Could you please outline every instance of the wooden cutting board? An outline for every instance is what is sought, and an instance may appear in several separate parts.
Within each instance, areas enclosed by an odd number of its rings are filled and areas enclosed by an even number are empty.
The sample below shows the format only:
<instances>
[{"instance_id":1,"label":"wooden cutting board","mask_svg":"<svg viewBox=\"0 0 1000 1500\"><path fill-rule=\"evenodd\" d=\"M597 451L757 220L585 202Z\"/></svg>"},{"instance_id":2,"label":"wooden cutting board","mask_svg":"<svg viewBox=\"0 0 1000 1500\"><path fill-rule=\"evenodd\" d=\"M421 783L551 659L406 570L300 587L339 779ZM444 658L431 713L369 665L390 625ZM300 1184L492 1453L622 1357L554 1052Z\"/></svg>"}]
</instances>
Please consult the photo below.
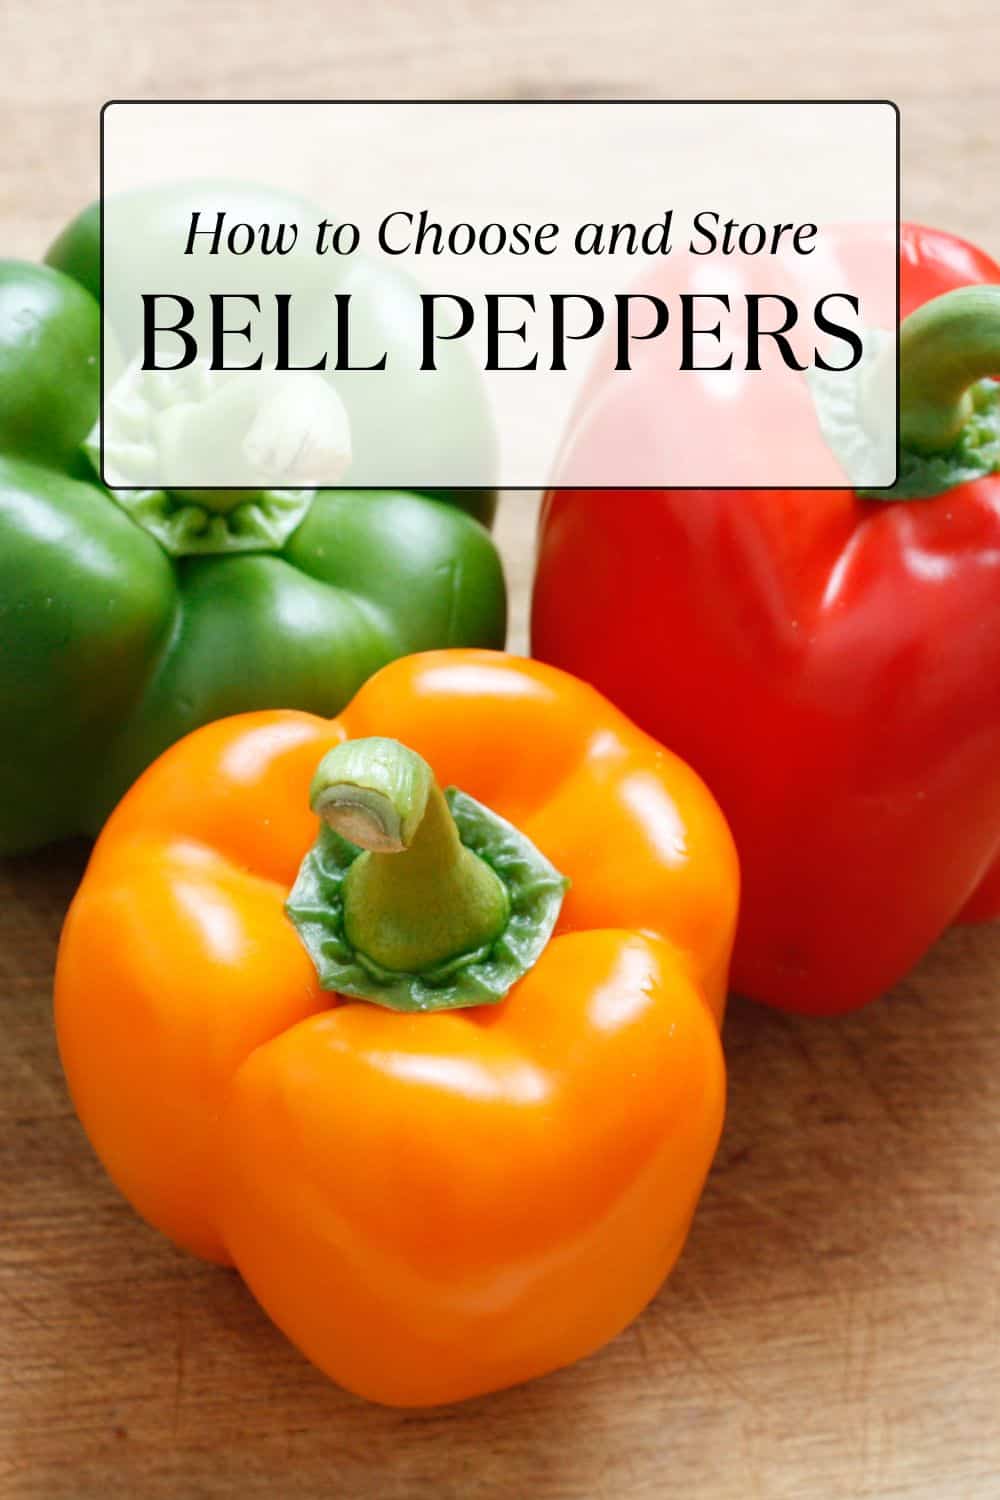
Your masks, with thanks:
<instances>
[{"instance_id":1,"label":"wooden cutting board","mask_svg":"<svg viewBox=\"0 0 1000 1500\"><path fill-rule=\"evenodd\" d=\"M340 1392L302 1360L258 1310L236 1275L183 1257L137 1220L103 1177L67 1104L50 1026L50 977L61 914L86 855L76 847L6 864L0 896L0 989L4 995L0 1149L3 1213L0 1286L4 1398L0 1406L0 1494L34 1500L89 1500L106 1494L148 1500L249 1496L445 1500L643 1500L917 1496L932 1500L994 1500L1000 1492L1000 1193L1000 925L952 933L890 998L846 1022L804 1022L735 1003L725 1029L731 1081L728 1128L688 1245L672 1280L642 1318L601 1354L538 1383L447 1411L401 1414L368 1406Z\"/></svg>"},{"instance_id":2,"label":"wooden cutting board","mask_svg":"<svg viewBox=\"0 0 1000 1500\"><path fill-rule=\"evenodd\" d=\"M444 1412L399 1414L364 1405L324 1381L271 1327L233 1274L182 1257L136 1219L107 1183L74 1120L61 1081L50 1022L50 981L59 925L86 854L76 845L2 866L0 909L0 1496L26 1500L191 1500L673 1500L998 1500L1000 1491L1000 925L950 933L893 996L846 1022L804 1022L735 1003L725 1029L731 1084L727 1131L686 1251L669 1284L636 1325L590 1361L527 1387ZM893 97L903 106L904 212L957 230L1000 252L997 64L1000 12L994 0L967 0L947 13L931 5L817 0L738 7L517 0L358 7L312 0L252 8L227 0L32 1L6 10L0 169L5 254L35 256L97 185L97 107L108 97ZM535 505L523 495L506 499L499 526L512 583L515 646L523 649Z\"/></svg>"}]
</instances>

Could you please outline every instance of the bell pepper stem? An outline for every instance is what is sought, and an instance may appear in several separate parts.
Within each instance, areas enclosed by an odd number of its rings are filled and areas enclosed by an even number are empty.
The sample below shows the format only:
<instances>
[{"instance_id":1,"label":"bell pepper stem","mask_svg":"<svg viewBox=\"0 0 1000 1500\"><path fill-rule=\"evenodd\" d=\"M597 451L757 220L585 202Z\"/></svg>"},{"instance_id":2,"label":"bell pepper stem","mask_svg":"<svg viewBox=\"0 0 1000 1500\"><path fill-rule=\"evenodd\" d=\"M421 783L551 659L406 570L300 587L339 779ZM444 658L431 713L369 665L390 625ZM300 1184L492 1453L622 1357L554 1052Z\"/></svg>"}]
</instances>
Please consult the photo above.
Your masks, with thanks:
<instances>
[{"instance_id":1,"label":"bell pepper stem","mask_svg":"<svg viewBox=\"0 0 1000 1500\"><path fill-rule=\"evenodd\" d=\"M290 487L304 489L337 483L352 462L349 414L332 385L319 373L304 371L212 371L203 360L178 370L145 371L134 361L106 395L104 430L104 472L111 487L166 490L209 515L226 515L275 488ZM100 425L97 424L84 445L99 469ZM163 479L189 475L201 485L163 484Z\"/></svg>"},{"instance_id":2,"label":"bell pepper stem","mask_svg":"<svg viewBox=\"0 0 1000 1500\"><path fill-rule=\"evenodd\" d=\"M914 311L901 323L899 345L900 436L903 447L922 454L945 453L954 446L973 412L970 388L982 379L1000 374L1000 286L981 285L958 288L939 296Z\"/></svg>"},{"instance_id":3,"label":"bell pepper stem","mask_svg":"<svg viewBox=\"0 0 1000 1500\"><path fill-rule=\"evenodd\" d=\"M265 486L332 484L342 475L350 461L349 427L345 410L335 390L318 374L296 372L291 375L255 375L251 381L232 379L215 387L207 386L200 401L179 401L174 405L165 404L157 417L162 465L170 473L192 468L211 473L218 453L228 453L234 466L238 461L250 486L262 475L268 476ZM176 491L211 511L226 514L254 491L250 489L185 489Z\"/></svg>"},{"instance_id":4,"label":"bell pepper stem","mask_svg":"<svg viewBox=\"0 0 1000 1500\"><path fill-rule=\"evenodd\" d=\"M344 887L344 928L353 947L383 969L417 974L488 945L505 928L510 910L506 888L491 867L461 843L451 811L427 764L417 753L393 740L374 737L344 742L326 754L313 779L309 804L337 833L365 851L350 867Z\"/></svg>"}]
</instances>

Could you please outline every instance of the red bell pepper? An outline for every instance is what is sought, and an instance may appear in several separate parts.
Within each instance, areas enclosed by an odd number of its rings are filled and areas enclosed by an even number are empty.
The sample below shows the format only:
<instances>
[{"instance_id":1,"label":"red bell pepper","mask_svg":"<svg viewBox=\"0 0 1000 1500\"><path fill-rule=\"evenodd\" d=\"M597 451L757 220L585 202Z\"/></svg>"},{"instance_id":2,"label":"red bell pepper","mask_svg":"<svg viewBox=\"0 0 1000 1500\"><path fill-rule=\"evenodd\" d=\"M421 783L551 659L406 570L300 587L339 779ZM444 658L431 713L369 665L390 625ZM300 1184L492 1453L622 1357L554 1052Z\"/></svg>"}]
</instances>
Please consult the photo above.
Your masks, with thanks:
<instances>
[{"instance_id":1,"label":"red bell pepper","mask_svg":"<svg viewBox=\"0 0 1000 1500\"><path fill-rule=\"evenodd\" d=\"M745 892L734 965L735 990L786 1009L819 1014L849 1011L875 998L905 974L944 929L963 914L981 918L1000 914L1000 386L1000 287L954 294L954 287L1000 283L1000 267L975 248L943 233L904 225L901 268L900 421L904 483L877 499L851 491L551 491L544 500L533 614L534 654L589 679L651 733L693 764L715 792L733 828L744 871ZM704 415L713 392L698 390L701 427L649 376L638 397L662 442L762 440L755 392ZM603 420L600 388L590 388L573 432L589 434Z\"/></svg>"}]
</instances>

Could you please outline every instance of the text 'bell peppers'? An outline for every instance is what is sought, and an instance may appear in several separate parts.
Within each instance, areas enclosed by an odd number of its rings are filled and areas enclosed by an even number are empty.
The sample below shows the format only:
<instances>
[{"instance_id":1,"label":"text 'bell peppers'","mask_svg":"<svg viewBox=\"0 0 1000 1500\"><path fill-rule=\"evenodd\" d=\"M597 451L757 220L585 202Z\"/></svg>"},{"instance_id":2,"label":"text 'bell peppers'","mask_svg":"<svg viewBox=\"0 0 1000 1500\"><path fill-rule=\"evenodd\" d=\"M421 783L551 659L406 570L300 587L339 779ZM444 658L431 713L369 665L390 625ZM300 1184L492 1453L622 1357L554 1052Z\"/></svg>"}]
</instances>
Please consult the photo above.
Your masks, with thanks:
<instances>
[{"instance_id":1,"label":"text 'bell peppers'","mask_svg":"<svg viewBox=\"0 0 1000 1500\"><path fill-rule=\"evenodd\" d=\"M466 509L488 522L495 498L487 492L311 490L105 490L83 448L93 455L100 400L100 313L90 289L99 286L99 216L92 208L71 225L50 252L56 266L0 262L0 718L18 732L5 735L0 755L0 853L19 852L74 833L94 833L127 786L165 747L200 724L240 710L285 706L327 715L337 712L372 671L396 656L434 647L503 645L506 599L500 560L486 530ZM447 412L418 414L440 441L465 420L458 381ZM355 445L387 436L354 432Z\"/></svg>"},{"instance_id":2,"label":"text 'bell peppers'","mask_svg":"<svg viewBox=\"0 0 1000 1500\"><path fill-rule=\"evenodd\" d=\"M901 475L894 491L774 491L550 492L544 505L533 613L535 653L593 682L650 732L671 745L705 777L731 823L744 874L744 896L734 958L733 987L755 998L801 1012L830 1013L852 1010L889 989L956 917L1000 914L1000 384L1000 268L977 249L942 233L905 225L902 231L900 366ZM782 443L750 377L736 402L705 384L698 394L705 420L665 402L655 379L639 395L658 441ZM846 230L837 251L856 263L867 246ZM579 430L603 420L597 395L578 415Z\"/></svg>"},{"instance_id":3,"label":"text 'bell peppers'","mask_svg":"<svg viewBox=\"0 0 1000 1500\"><path fill-rule=\"evenodd\" d=\"M55 984L59 1047L74 1103L97 1153L137 1210L182 1247L238 1268L264 1308L308 1357L346 1388L400 1406L444 1403L523 1381L578 1359L617 1334L652 1297L679 1255L719 1136L725 1098L719 1033L739 880L729 828L699 778L587 686L552 668L491 652L452 651L411 656L379 671L333 722L289 710L239 716L198 730L163 755L122 800L101 835L63 930Z\"/></svg>"}]
</instances>

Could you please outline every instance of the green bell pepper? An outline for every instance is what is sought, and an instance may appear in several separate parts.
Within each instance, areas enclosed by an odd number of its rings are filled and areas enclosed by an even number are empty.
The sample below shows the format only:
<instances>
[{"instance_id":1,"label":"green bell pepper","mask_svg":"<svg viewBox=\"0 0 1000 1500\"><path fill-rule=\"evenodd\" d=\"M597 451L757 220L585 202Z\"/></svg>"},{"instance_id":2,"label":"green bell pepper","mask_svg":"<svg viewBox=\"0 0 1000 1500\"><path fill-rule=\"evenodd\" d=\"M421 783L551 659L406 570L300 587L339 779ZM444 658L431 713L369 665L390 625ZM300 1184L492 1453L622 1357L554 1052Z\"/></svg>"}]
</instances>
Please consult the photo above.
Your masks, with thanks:
<instances>
[{"instance_id":1,"label":"green bell pepper","mask_svg":"<svg viewBox=\"0 0 1000 1500\"><path fill-rule=\"evenodd\" d=\"M505 592L500 559L480 518L492 517L491 492L416 493L411 491L113 492L100 485L82 450L99 414L100 313L92 292L99 285L99 221L92 207L55 241L46 266L0 261L0 713L7 728L0 749L0 853L23 851L75 833L94 834L130 782L169 744L203 723L236 712L281 705L333 716L372 672L400 654L456 644L502 646L505 632Z\"/></svg>"}]
</instances>

